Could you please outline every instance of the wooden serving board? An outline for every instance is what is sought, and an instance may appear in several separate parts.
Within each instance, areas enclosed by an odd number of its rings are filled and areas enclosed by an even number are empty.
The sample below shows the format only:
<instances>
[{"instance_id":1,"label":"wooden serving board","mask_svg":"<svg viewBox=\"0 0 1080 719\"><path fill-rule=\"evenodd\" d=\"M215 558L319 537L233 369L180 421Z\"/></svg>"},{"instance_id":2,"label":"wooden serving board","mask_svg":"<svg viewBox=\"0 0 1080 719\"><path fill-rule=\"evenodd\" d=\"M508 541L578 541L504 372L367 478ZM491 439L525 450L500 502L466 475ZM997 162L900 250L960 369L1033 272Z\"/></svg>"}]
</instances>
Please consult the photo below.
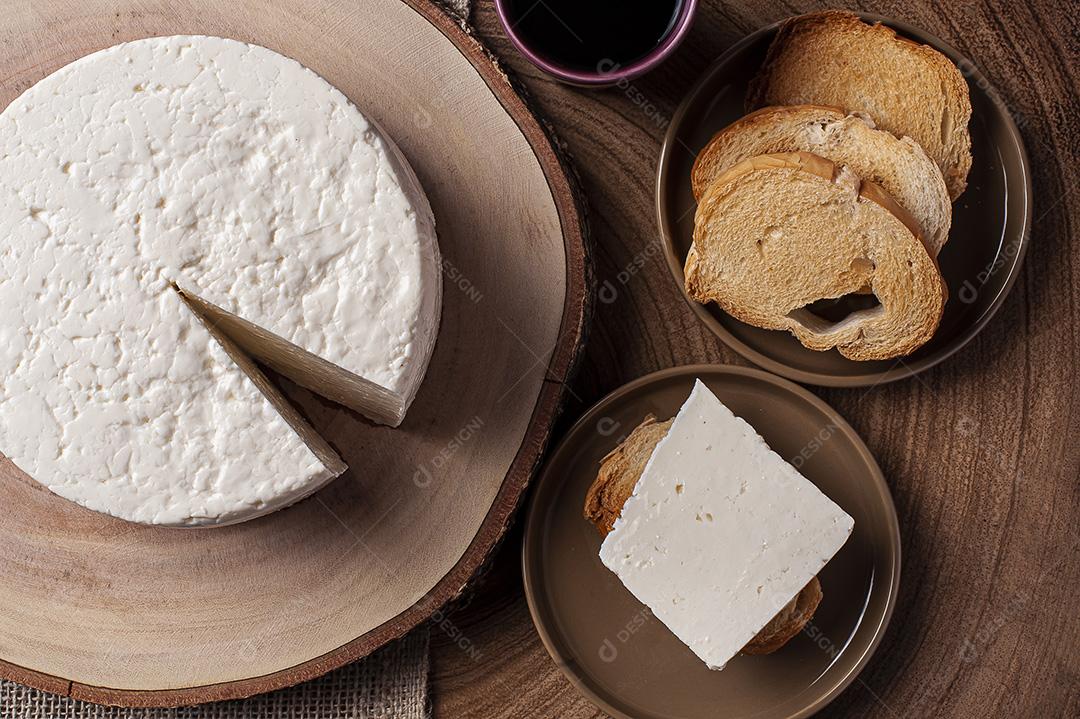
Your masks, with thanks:
<instances>
[{"instance_id":1,"label":"wooden serving board","mask_svg":"<svg viewBox=\"0 0 1080 719\"><path fill-rule=\"evenodd\" d=\"M432 202L445 264L443 319L435 354L417 400L400 429L376 427L350 412L284 382L284 388L351 466L349 472L310 500L238 527L196 530L146 528L88 511L55 496L0 457L0 675L43 689L99 702L132 705L177 705L244 696L304 681L366 654L410 629L459 592L499 539L539 458L580 344L587 299L583 228L570 183L542 128L478 44L433 6L417 0L206 0L18 0L0 6L0 107L50 72L83 55L125 40L168 34L212 34L259 44L296 59L338 87L397 142L416 171Z\"/></svg>"}]
</instances>

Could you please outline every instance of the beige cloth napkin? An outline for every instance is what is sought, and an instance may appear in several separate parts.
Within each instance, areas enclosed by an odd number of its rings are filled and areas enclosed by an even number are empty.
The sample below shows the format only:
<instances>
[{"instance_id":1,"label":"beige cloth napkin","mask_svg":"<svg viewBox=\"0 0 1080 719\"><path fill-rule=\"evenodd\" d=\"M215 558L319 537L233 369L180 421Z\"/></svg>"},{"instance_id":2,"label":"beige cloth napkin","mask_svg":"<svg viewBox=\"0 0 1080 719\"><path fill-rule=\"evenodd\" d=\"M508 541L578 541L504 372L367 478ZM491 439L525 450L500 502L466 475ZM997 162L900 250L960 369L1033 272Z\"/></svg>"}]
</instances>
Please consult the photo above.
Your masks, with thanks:
<instances>
[{"instance_id":1,"label":"beige cloth napkin","mask_svg":"<svg viewBox=\"0 0 1080 719\"><path fill-rule=\"evenodd\" d=\"M428 652L428 628L425 624L404 638L369 657L305 684L245 700L225 702L175 709L125 709L99 706L43 692L0 679L0 719L427 719L430 715L428 688L429 659ZM468 21L472 0L434 0L459 21Z\"/></svg>"}]
</instances>

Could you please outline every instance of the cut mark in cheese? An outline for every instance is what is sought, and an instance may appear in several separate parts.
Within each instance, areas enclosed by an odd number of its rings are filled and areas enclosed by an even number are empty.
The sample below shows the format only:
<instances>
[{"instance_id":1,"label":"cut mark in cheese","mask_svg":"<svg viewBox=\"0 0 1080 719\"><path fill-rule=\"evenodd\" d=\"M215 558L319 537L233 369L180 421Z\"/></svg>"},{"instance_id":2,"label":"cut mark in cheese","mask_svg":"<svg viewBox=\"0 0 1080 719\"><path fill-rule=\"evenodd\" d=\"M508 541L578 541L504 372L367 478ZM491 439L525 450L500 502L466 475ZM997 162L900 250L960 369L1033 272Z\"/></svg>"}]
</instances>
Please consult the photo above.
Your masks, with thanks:
<instances>
[{"instance_id":1,"label":"cut mark in cheese","mask_svg":"<svg viewBox=\"0 0 1080 719\"><path fill-rule=\"evenodd\" d=\"M347 466L337 453L314 429L310 424L266 376L258 366L214 319L205 313L198 300L181 291L173 284L174 289L193 314L232 360L273 407L282 418L330 473L327 481L340 475L347 470ZM316 491L320 486L310 486L310 492ZM290 501L297 501L303 497L290 497Z\"/></svg>"},{"instance_id":2,"label":"cut mark in cheese","mask_svg":"<svg viewBox=\"0 0 1080 719\"><path fill-rule=\"evenodd\" d=\"M853 519L767 445L748 423L733 414L698 380L663 441L658 443L621 514L601 546L600 559L651 612L712 669L722 668L811 580L845 543L853 528Z\"/></svg>"},{"instance_id":3,"label":"cut mark in cheese","mask_svg":"<svg viewBox=\"0 0 1080 719\"><path fill-rule=\"evenodd\" d=\"M212 303L206 301L184 288L174 284L175 289L206 325L216 327L217 334L224 334L240 349L280 374L328 399L353 409L376 422L396 427L404 418L406 407L402 398L397 394L331 363Z\"/></svg>"}]
</instances>

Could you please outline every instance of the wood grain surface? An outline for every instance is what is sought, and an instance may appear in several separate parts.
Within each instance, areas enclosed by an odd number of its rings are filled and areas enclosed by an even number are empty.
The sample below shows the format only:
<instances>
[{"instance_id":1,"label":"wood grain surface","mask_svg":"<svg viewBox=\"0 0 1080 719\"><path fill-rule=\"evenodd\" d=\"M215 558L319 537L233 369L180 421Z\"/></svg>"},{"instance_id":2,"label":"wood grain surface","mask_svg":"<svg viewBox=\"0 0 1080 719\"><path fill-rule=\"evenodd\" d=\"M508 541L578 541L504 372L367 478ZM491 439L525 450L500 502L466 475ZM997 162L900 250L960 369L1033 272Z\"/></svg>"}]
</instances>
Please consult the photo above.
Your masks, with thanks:
<instances>
[{"instance_id":1,"label":"wood grain surface","mask_svg":"<svg viewBox=\"0 0 1080 719\"><path fill-rule=\"evenodd\" d=\"M903 2L863 2L847 6L911 22L954 45L986 74L1022 131L1034 172L1035 207L1030 250L1020 280L998 315L973 342L949 361L913 379L867 389L812 389L850 421L876 455L891 487L900 518L904 555L899 603L884 642L861 676L823 715L853 717L1072 717L1080 715L1080 489L1080 386L1076 378L1080 348L1080 210L1080 14L1075 2L1043 0L944 3L914 0ZM711 335L688 308L663 261L653 207L656 159L669 116L700 73L730 44L762 25L823 6L820 2L702 2L696 24L676 55L656 71L623 87L593 92L557 84L526 63L505 39L490 2L479 3L472 18L480 36L527 86L539 111L550 120L573 156L589 200L600 294L584 365L572 387L574 399L561 428L608 391L655 369L701 361L746 364ZM520 585L520 531L513 533L467 606L435 617L433 694L436 717L591 717L603 714L575 692L545 651L533 629Z\"/></svg>"},{"instance_id":2,"label":"wood grain surface","mask_svg":"<svg viewBox=\"0 0 1080 719\"><path fill-rule=\"evenodd\" d=\"M168 34L212 34L257 43L296 59L338 87L397 142L424 185L436 218L446 280L440 334L424 384L401 428L382 427L286 382L282 387L351 469L306 502L229 528L190 530L135 525L81 508L54 495L0 455L0 676L77 698L129 705L173 705L244 696L309 679L362 656L408 631L461 591L500 537L549 435L566 377L580 345L587 285L582 226L569 181L542 128L479 46L434 6L422 0L322 0L316 11L305 0L240 0L224 3L189 0L22 0L0 4L0 108L44 75L81 56L126 40Z\"/></svg>"}]
</instances>

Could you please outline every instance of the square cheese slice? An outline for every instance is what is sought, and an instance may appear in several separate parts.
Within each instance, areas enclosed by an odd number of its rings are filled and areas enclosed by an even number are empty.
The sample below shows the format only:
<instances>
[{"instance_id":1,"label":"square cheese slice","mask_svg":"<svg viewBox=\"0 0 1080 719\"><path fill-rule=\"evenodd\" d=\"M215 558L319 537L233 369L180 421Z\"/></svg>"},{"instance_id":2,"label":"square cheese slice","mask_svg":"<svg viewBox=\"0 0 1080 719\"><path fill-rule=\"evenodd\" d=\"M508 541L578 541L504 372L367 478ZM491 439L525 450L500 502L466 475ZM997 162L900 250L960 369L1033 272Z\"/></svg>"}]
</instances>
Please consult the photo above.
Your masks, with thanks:
<instances>
[{"instance_id":1,"label":"square cheese slice","mask_svg":"<svg viewBox=\"0 0 1080 719\"><path fill-rule=\"evenodd\" d=\"M722 669L823 567L845 543L853 528L853 519L768 446L748 423L736 416L699 380L675 419L666 437L658 444L600 551L601 562L618 576L626 588L712 669Z\"/></svg>"}]
</instances>

